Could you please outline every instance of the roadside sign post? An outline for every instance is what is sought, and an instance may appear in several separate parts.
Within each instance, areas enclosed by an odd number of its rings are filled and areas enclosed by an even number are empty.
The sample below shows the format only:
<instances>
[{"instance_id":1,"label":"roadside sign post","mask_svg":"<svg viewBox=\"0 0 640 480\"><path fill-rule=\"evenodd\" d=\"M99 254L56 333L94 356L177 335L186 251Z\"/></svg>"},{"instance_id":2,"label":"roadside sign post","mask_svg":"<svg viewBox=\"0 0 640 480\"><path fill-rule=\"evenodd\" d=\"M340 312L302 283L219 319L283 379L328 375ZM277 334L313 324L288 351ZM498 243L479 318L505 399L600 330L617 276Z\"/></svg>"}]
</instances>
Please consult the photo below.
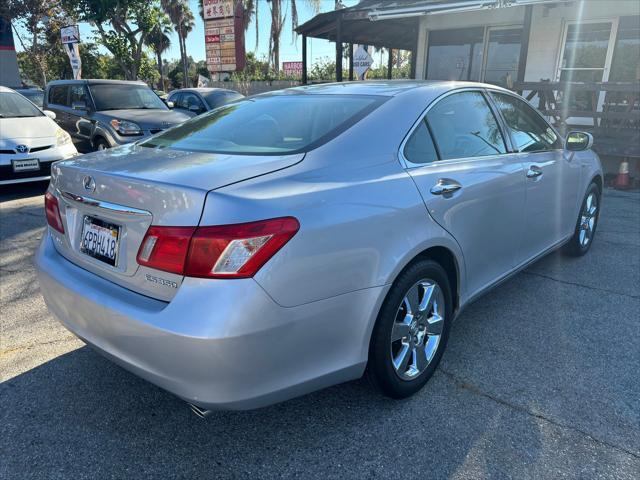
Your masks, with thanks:
<instances>
[{"instance_id":1,"label":"roadside sign post","mask_svg":"<svg viewBox=\"0 0 640 480\"><path fill-rule=\"evenodd\" d=\"M244 32L242 9L242 2L236 2L232 0L203 0L203 11L205 22L205 48L207 68L211 73L218 74L225 72L232 72L243 70L245 65Z\"/></svg>"},{"instance_id":2,"label":"roadside sign post","mask_svg":"<svg viewBox=\"0 0 640 480\"><path fill-rule=\"evenodd\" d=\"M81 60L79 50L80 37L79 32L78 25L71 25L60 28L61 38L65 51L69 57L74 79L81 79Z\"/></svg>"}]
</instances>

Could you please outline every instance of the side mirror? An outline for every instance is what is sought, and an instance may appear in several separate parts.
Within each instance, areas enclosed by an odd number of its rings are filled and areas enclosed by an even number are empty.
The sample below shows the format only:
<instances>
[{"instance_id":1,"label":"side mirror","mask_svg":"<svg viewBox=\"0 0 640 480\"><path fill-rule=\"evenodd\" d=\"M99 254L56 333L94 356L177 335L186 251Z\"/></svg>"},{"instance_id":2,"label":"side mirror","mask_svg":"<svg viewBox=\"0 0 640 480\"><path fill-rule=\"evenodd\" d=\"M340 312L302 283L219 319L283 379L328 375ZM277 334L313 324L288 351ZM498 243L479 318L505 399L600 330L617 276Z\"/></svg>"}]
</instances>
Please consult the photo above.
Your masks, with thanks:
<instances>
[{"instance_id":1,"label":"side mirror","mask_svg":"<svg viewBox=\"0 0 640 480\"><path fill-rule=\"evenodd\" d=\"M82 101L73 101L72 104L72 108L73 110L77 110L86 111L87 109L87 107L86 102Z\"/></svg>"},{"instance_id":2,"label":"side mirror","mask_svg":"<svg viewBox=\"0 0 640 480\"><path fill-rule=\"evenodd\" d=\"M593 136L589 133L577 131L569 132L566 138L565 149L571 151L583 151L589 149L593 146L594 141Z\"/></svg>"},{"instance_id":3,"label":"side mirror","mask_svg":"<svg viewBox=\"0 0 640 480\"><path fill-rule=\"evenodd\" d=\"M56 113L50 110L43 110L43 113L48 117L53 120L57 119L56 118Z\"/></svg>"},{"instance_id":4,"label":"side mirror","mask_svg":"<svg viewBox=\"0 0 640 480\"><path fill-rule=\"evenodd\" d=\"M172 101L167 101L165 102L167 106L169 109L173 109L175 106L174 102Z\"/></svg>"}]
</instances>

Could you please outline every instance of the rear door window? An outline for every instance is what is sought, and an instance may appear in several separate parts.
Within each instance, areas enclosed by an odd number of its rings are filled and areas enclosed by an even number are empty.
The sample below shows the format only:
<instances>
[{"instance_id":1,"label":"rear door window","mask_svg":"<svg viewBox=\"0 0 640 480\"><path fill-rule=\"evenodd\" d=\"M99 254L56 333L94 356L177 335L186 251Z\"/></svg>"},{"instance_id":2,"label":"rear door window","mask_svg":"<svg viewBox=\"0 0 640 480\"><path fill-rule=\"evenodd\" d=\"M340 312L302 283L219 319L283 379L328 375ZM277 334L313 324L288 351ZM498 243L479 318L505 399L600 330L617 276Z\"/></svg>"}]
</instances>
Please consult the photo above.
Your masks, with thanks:
<instances>
[{"instance_id":1,"label":"rear door window","mask_svg":"<svg viewBox=\"0 0 640 480\"><path fill-rule=\"evenodd\" d=\"M83 85L73 85L70 89L70 105L73 105L73 102L82 102L87 103L87 98L86 91Z\"/></svg>"},{"instance_id":2,"label":"rear door window","mask_svg":"<svg viewBox=\"0 0 640 480\"><path fill-rule=\"evenodd\" d=\"M506 146L496 118L484 97L480 92L466 91L450 95L437 102L428 112L426 117L436 142L441 159L465 158L495 155L506 153Z\"/></svg>"},{"instance_id":3,"label":"rear door window","mask_svg":"<svg viewBox=\"0 0 640 480\"><path fill-rule=\"evenodd\" d=\"M69 87L66 85L60 85L56 86L52 86L50 90L48 99L49 103L62 106L68 106L68 93Z\"/></svg>"},{"instance_id":4,"label":"rear door window","mask_svg":"<svg viewBox=\"0 0 640 480\"><path fill-rule=\"evenodd\" d=\"M545 120L538 115L526 102L511 95L493 92L491 94L503 117L509 131L514 148L519 152L535 152L552 150L561 147L561 143L558 136Z\"/></svg>"}]
</instances>

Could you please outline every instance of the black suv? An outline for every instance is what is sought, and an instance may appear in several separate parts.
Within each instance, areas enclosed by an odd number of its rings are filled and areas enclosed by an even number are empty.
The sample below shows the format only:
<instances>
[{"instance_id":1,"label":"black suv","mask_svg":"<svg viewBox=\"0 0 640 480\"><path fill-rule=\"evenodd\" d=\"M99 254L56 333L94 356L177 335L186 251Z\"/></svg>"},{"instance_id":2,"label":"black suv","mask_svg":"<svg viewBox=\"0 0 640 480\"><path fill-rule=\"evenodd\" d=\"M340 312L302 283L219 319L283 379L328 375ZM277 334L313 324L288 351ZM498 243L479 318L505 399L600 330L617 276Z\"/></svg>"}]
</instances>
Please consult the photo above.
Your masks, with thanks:
<instances>
[{"instance_id":1,"label":"black suv","mask_svg":"<svg viewBox=\"0 0 640 480\"><path fill-rule=\"evenodd\" d=\"M109 80L61 80L50 82L46 88L43 108L56 112L56 122L73 137L76 142L89 142L92 148L99 150L132 142L156 133L189 119L188 115L172 111L144 82Z\"/></svg>"}]
</instances>

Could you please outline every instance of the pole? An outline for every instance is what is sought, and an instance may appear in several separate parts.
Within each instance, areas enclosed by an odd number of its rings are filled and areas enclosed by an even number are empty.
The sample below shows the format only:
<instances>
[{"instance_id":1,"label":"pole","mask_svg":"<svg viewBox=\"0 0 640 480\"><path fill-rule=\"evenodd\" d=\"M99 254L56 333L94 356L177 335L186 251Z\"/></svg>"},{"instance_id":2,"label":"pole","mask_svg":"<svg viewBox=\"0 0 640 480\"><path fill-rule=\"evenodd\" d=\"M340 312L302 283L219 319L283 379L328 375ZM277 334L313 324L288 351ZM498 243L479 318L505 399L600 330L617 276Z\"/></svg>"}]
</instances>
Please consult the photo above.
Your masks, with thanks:
<instances>
[{"instance_id":1,"label":"pole","mask_svg":"<svg viewBox=\"0 0 640 480\"><path fill-rule=\"evenodd\" d=\"M307 76L307 37L304 33L302 36L302 85L306 85L308 81Z\"/></svg>"},{"instance_id":2,"label":"pole","mask_svg":"<svg viewBox=\"0 0 640 480\"><path fill-rule=\"evenodd\" d=\"M349 61L349 81L353 81L354 79L354 75L353 54L353 43L349 43L349 49L348 53Z\"/></svg>"},{"instance_id":3,"label":"pole","mask_svg":"<svg viewBox=\"0 0 640 480\"><path fill-rule=\"evenodd\" d=\"M388 52L388 56L387 73L387 77L390 81L392 78L393 56L393 49L389 47Z\"/></svg>"},{"instance_id":4,"label":"pole","mask_svg":"<svg viewBox=\"0 0 640 480\"><path fill-rule=\"evenodd\" d=\"M336 21L336 82L343 82L342 67L342 57L343 53L342 42L342 15L340 15Z\"/></svg>"}]
</instances>

